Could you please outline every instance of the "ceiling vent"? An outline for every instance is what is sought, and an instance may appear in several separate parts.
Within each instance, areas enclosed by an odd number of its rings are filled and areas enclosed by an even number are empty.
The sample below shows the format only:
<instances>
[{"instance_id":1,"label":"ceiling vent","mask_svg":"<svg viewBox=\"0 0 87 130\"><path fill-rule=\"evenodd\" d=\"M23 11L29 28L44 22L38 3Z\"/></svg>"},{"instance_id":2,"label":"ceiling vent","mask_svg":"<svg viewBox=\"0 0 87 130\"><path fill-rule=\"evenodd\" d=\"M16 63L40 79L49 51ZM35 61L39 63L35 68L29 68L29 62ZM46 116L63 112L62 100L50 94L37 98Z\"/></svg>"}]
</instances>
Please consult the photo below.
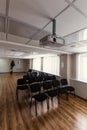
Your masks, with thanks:
<instances>
[{"instance_id":1,"label":"ceiling vent","mask_svg":"<svg viewBox=\"0 0 87 130\"><path fill-rule=\"evenodd\" d=\"M40 45L45 46L51 46L60 47L65 45L65 41L62 37L58 37L56 34L56 20L54 19L52 20L53 24L53 28L52 33L51 35L48 35L44 37L41 39L40 40Z\"/></svg>"}]
</instances>

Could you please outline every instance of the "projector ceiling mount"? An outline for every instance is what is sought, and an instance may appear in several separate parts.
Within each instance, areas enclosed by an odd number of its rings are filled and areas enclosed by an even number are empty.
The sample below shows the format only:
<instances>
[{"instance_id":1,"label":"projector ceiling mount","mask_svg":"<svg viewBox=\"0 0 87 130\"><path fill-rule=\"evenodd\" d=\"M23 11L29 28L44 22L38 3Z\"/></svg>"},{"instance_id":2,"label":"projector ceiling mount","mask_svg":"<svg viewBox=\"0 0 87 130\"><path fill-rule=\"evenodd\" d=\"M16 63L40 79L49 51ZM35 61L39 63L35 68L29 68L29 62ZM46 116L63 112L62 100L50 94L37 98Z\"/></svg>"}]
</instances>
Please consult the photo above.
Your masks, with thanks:
<instances>
[{"instance_id":1,"label":"projector ceiling mount","mask_svg":"<svg viewBox=\"0 0 87 130\"><path fill-rule=\"evenodd\" d=\"M63 38L56 35L56 21L54 18L52 21L53 26L52 29L52 34L47 35L41 39L40 40L40 45L45 46L51 46L60 47L65 45L65 40Z\"/></svg>"}]
</instances>

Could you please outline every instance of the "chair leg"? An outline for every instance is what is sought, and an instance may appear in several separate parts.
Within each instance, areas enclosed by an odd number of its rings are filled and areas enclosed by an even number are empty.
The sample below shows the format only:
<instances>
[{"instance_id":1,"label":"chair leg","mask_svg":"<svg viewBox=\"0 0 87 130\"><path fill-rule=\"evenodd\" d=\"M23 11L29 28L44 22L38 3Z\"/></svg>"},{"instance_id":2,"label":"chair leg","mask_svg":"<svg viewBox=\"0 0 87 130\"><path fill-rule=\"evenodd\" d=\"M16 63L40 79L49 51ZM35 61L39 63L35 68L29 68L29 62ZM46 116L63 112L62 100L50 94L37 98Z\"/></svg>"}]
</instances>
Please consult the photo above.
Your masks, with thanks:
<instances>
[{"instance_id":1,"label":"chair leg","mask_svg":"<svg viewBox=\"0 0 87 130\"><path fill-rule=\"evenodd\" d=\"M51 97L51 103L53 106L53 97Z\"/></svg>"},{"instance_id":2,"label":"chair leg","mask_svg":"<svg viewBox=\"0 0 87 130\"><path fill-rule=\"evenodd\" d=\"M30 104L30 108L31 110L32 102L32 96L31 98Z\"/></svg>"},{"instance_id":3,"label":"chair leg","mask_svg":"<svg viewBox=\"0 0 87 130\"><path fill-rule=\"evenodd\" d=\"M74 97L75 95L75 89L74 91Z\"/></svg>"},{"instance_id":4,"label":"chair leg","mask_svg":"<svg viewBox=\"0 0 87 130\"><path fill-rule=\"evenodd\" d=\"M47 110L49 110L49 98L47 98Z\"/></svg>"},{"instance_id":5,"label":"chair leg","mask_svg":"<svg viewBox=\"0 0 87 130\"><path fill-rule=\"evenodd\" d=\"M18 89L16 89L16 98L18 101Z\"/></svg>"},{"instance_id":6,"label":"chair leg","mask_svg":"<svg viewBox=\"0 0 87 130\"><path fill-rule=\"evenodd\" d=\"M42 100L41 104L42 110L43 108L43 102Z\"/></svg>"},{"instance_id":7,"label":"chair leg","mask_svg":"<svg viewBox=\"0 0 87 130\"><path fill-rule=\"evenodd\" d=\"M28 89L28 98L30 98L30 94Z\"/></svg>"},{"instance_id":8,"label":"chair leg","mask_svg":"<svg viewBox=\"0 0 87 130\"><path fill-rule=\"evenodd\" d=\"M37 115L37 103L35 99L35 107L36 117Z\"/></svg>"},{"instance_id":9,"label":"chair leg","mask_svg":"<svg viewBox=\"0 0 87 130\"><path fill-rule=\"evenodd\" d=\"M66 100L68 100L68 91L66 94Z\"/></svg>"},{"instance_id":10,"label":"chair leg","mask_svg":"<svg viewBox=\"0 0 87 130\"><path fill-rule=\"evenodd\" d=\"M60 104L60 97L58 93L57 97L58 99L58 104Z\"/></svg>"}]
</instances>

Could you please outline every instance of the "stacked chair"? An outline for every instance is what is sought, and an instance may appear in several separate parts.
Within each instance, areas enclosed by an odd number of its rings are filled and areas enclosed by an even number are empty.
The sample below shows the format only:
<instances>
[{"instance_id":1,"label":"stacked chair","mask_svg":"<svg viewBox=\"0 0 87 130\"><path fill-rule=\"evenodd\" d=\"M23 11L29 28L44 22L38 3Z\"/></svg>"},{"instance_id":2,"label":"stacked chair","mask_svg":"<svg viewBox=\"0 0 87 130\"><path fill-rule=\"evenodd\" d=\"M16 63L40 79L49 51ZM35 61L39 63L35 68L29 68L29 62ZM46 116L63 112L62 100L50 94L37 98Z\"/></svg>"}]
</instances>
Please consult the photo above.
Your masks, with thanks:
<instances>
[{"instance_id":1,"label":"stacked chair","mask_svg":"<svg viewBox=\"0 0 87 130\"><path fill-rule=\"evenodd\" d=\"M56 79L54 80L53 81L53 87L55 88L55 92L56 90L58 94L58 99L60 104L60 95L64 94L66 96L66 100L68 100L68 94L66 89L65 88L61 88L60 85L60 81Z\"/></svg>"},{"instance_id":2,"label":"stacked chair","mask_svg":"<svg viewBox=\"0 0 87 130\"><path fill-rule=\"evenodd\" d=\"M62 88L66 89L67 93L73 93L75 97L75 88L73 86L69 86L68 83L67 79L63 78L62 80L61 78L61 82Z\"/></svg>"},{"instance_id":3,"label":"stacked chair","mask_svg":"<svg viewBox=\"0 0 87 130\"><path fill-rule=\"evenodd\" d=\"M16 95L17 101L18 99L18 90L23 90L21 91L26 90L30 89L29 88L25 79L23 78L21 78L17 80Z\"/></svg>"},{"instance_id":4,"label":"stacked chair","mask_svg":"<svg viewBox=\"0 0 87 130\"><path fill-rule=\"evenodd\" d=\"M37 115L37 102L44 102L42 101L47 100L47 109L49 109L49 103L48 96L43 92L41 92L41 87L40 83L33 83L35 84L30 84L29 88L30 86L30 94L31 98L30 107L31 108L32 103L32 99L33 97L35 101L35 105L36 117Z\"/></svg>"},{"instance_id":5,"label":"stacked chair","mask_svg":"<svg viewBox=\"0 0 87 130\"><path fill-rule=\"evenodd\" d=\"M60 103L59 98L58 85L59 85L58 83L56 87L54 84L55 81L53 80L54 81L51 80L47 80L49 81L44 81L43 84L43 88L44 92L49 96L47 97L50 97L52 101L53 97L57 96L58 100L58 105Z\"/></svg>"}]
</instances>

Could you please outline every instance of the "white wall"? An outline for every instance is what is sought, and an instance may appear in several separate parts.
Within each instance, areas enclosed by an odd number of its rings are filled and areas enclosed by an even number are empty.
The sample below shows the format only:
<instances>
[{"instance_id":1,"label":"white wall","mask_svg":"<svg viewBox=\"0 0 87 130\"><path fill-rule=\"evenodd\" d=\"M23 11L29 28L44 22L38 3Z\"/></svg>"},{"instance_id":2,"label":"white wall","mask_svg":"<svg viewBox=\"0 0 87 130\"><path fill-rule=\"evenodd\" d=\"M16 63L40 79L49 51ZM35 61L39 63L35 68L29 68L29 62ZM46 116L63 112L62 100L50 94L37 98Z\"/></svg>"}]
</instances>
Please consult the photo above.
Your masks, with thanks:
<instances>
[{"instance_id":1,"label":"white wall","mask_svg":"<svg viewBox=\"0 0 87 130\"><path fill-rule=\"evenodd\" d=\"M29 62L29 66L28 67L29 69L33 69L33 59L30 59Z\"/></svg>"},{"instance_id":2,"label":"white wall","mask_svg":"<svg viewBox=\"0 0 87 130\"><path fill-rule=\"evenodd\" d=\"M28 60L22 59L0 59L0 73L10 72L10 64L11 60L14 60L15 64L14 69L13 67L13 72L26 72L28 69L28 62L29 64Z\"/></svg>"},{"instance_id":3,"label":"white wall","mask_svg":"<svg viewBox=\"0 0 87 130\"><path fill-rule=\"evenodd\" d=\"M10 59L0 59L0 73L5 72L9 72L10 70Z\"/></svg>"},{"instance_id":4,"label":"white wall","mask_svg":"<svg viewBox=\"0 0 87 130\"><path fill-rule=\"evenodd\" d=\"M87 99L87 83L86 83L72 79L71 80L71 85L75 87L75 91L76 95L77 95L85 99Z\"/></svg>"},{"instance_id":5,"label":"white wall","mask_svg":"<svg viewBox=\"0 0 87 130\"><path fill-rule=\"evenodd\" d=\"M15 63L15 66L13 70L15 72L26 72L27 71L27 67L28 61L23 59L14 59Z\"/></svg>"},{"instance_id":6,"label":"white wall","mask_svg":"<svg viewBox=\"0 0 87 130\"><path fill-rule=\"evenodd\" d=\"M77 72L76 67L77 66L76 63L77 63L76 60L76 54L73 54L71 57L71 85L75 87L76 95L77 95L85 99L87 99L87 83L80 81L79 82L76 78L77 73L76 75Z\"/></svg>"},{"instance_id":7,"label":"white wall","mask_svg":"<svg viewBox=\"0 0 87 130\"><path fill-rule=\"evenodd\" d=\"M71 59L71 78L76 79L76 71L77 73L76 68L76 54L72 54Z\"/></svg>"}]
</instances>

